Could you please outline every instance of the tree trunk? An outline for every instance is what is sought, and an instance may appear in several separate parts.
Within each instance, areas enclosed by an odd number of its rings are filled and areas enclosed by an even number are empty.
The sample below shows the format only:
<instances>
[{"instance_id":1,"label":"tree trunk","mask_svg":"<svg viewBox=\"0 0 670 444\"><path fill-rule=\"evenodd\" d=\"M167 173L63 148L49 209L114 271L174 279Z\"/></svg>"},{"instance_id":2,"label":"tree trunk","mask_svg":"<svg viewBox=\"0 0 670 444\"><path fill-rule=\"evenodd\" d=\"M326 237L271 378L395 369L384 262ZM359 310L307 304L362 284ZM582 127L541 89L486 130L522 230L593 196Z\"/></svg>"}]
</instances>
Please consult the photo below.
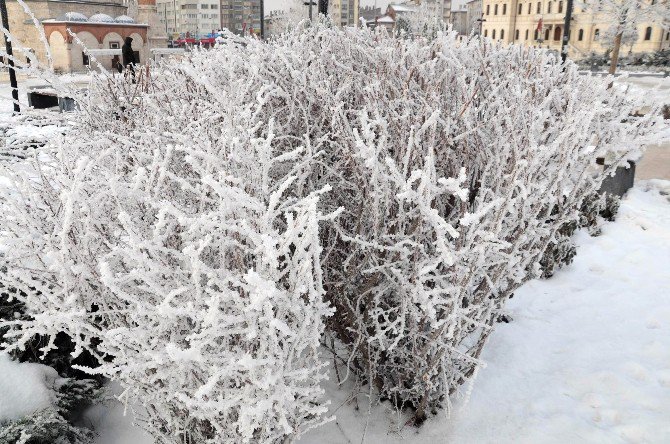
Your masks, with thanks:
<instances>
[{"instance_id":1,"label":"tree trunk","mask_svg":"<svg viewBox=\"0 0 670 444\"><path fill-rule=\"evenodd\" d=\"M616 71L618 61L623 33L622 31L615 36L614 42L614 46L611 55L611 63L609 71L609 75L613 75Z\"/></svg>"}]
</instances>

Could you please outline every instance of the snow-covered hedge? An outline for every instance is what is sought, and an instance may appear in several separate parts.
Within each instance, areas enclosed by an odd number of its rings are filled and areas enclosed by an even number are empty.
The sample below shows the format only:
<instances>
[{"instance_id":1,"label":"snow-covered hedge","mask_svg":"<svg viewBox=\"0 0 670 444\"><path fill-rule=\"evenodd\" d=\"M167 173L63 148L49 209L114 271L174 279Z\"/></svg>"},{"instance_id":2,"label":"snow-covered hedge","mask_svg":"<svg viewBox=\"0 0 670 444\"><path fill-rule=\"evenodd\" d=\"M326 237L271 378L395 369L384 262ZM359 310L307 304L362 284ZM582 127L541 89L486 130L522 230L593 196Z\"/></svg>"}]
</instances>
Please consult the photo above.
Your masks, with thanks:
<instances>
[{"instance_id":1,"label":"snow-covered hedge","mask_svg":"<svg viewBox=\"0 0 670 444\"><path fill-rule=\"evenodd\" d=\"M5 198L3 218L9 284L18 288L37 286L43 296L25 292L31 321L16 321L16 347L35 335L65 331L102 360L94 371L120 381L129 397L145 405L147 426L160 440L278 442L318 424L325 409L319 384L325 372L318 341L326 333L348 349L348 369L395 403L416 409L416 420L449 403L452 395L478 371L481 351L513 290L540 273L540 258L564 222L574 219L584 199L599 187L594 160L608 152L614 168L632 147L642 143L654 121L631 116L634 106L619 92L594 79L579 76L572 63L564 67L544 51L477 40L458 42L452 34L431 39L397 39L367 31L318 27L286 34L268 43L230 37L224 46L141 72L136 85L127 79L96 77L74 127L54 142L55 156L34 165L38 175L7 173L15 182Z\"/></svg>"}]
</instances>

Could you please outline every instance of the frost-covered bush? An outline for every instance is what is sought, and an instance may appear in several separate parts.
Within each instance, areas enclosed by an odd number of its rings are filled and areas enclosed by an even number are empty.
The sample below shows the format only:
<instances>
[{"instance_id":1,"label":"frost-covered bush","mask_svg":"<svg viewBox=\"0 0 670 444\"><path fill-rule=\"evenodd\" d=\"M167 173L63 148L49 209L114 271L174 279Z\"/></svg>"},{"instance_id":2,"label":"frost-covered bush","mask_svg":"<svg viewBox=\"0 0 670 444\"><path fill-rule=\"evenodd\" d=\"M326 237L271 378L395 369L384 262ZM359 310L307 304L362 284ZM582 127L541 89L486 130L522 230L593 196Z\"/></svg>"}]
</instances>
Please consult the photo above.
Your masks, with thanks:
<instances>
[{"instance_id":1,"label":"frost-covered bush","mask_svg":"<svg viewBox=\"0 0 670 444\"><path fill-rule=\"evenodd\" d=\"M4 171L13 182L5 197L1 226L8 228L1 242L6 246L6 284L20 290L15 296L25 303L30 319L6 322L13 347L22 347L36 335L52 335L44 350L52 349L54 334L64 331L78 342L75 354L85 350L97 356L100 366L87 370L119 381L126 390L123 399L136 400L146 408L145 425L159 440L173 442L278 442L319 423L324 409L319 381L326 375L318 347L326 316L332 312L323 300L318 223L325 218L317 207L319 197L327 188L307 189L305 179L315 153L307 142L297 143L291 151L277 151L273 139L287 137L274 131L271 117L263 113L264 93L250 87L214 93L196 64L186 62L150 82L140 76L137 84L101 77L92 82L87 102L69 133L53 141L51 158L35 161L33 172Z\"/></svg>"},{"instance_id":2,"label":"frost-covered bush","mask_svg":"<svg viewBox=\"0 0 670 444\"><path fill-rule=\"evenodd\" d=\"M348 350L348 369L398 405L415 408L417 422L440 406L450 407L450 397L477 372L484 345L513 290L541 273L541 257L563 223L575 219L583 201L600 186L594 159L608 151L614 168L625 159L627 150L644 142L653 118L629 116L636 105L598 79L579 76L574 64L563 66L547 52L477 40L457 42L454 35L397 39L363 30L313 27L283 35L268 43L229 36L224 46L143 72L136 85L127 80L97 78L72 130L54 142L56 153L48 162L35 163L36 176L7 173L15 182L4 203L10 209L2 216L11 284L19 288L38 280L44 296L24 298L32 320L16 322L15 348L33 335L66 332L83 348L99 356L101 365L92 371L116 379L147 408L147 428L162 441L220 442L229 440L277 443L319 423L324 409L319 384L324 372L318 346L324 328Z\"/></svg>"}]
</instances>

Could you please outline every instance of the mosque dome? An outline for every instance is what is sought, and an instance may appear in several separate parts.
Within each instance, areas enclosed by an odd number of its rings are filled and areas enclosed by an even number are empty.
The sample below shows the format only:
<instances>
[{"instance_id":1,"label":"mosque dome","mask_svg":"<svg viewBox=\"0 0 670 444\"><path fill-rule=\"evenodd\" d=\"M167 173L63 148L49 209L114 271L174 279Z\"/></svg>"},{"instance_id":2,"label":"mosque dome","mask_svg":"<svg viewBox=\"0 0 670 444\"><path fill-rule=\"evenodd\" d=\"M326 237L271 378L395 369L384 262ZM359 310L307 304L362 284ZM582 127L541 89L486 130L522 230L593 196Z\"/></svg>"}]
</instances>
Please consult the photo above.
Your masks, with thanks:
<instances>
[{"instance_id":1,"label":"mosque dome","mask_svg":"<svg viewBox=\"0 0 670 444\"><path fill-rule=\"evenodd\" d=\"M76 12L68 12L63 14L62 14L56 19L57 21L76 22L87 22L88 18L83 14Z\"/></svg>"},{"instance_id":2,"label":"mosque dome","mask_svg":"<svg viewBox=\"0 0 670 444\"><path fill-rule=\"evenodd\" d=\"M136 21L132 18L126 15L122 15L117 17L113 20L117 23L130 24L134 24L135 22Z\"/></svg>"},{"instance_id":3,"label":"mosque dome","mask_svg":"<svg viewBox=\"0 0 670 444\"><path fill-rule=\"evenodd\" d=\"M115 21L112 17L106 14L100 13L99 13L92 15L88 20L89 22L98 23L114 23Z\"/></svg>"}]
</instances>

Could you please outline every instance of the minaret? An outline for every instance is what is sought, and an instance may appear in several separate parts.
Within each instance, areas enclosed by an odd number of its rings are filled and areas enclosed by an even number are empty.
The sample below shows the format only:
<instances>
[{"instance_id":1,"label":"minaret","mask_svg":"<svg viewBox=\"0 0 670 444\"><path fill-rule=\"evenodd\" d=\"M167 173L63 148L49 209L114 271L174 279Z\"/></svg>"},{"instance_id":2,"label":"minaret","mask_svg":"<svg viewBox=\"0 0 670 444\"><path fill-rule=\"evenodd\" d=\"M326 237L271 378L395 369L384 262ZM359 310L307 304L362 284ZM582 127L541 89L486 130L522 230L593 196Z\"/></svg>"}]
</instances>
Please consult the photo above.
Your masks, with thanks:
<instances>
[{"instance_id":1,"label":"minaret","mask_svg":"<svg viewBox=\"0 0 670 444\"><path fill-rule=\"evenodd\" d=\"M167 35L164 28L161 23L158 16L156 2L155 0L130 0L130 4L128 6L129 15L135 19L137 23L145 23L149 25L147 33L148 40L147 44L149 48L163 48L167 46ZM134 13L137 15L130 15Z\"/></svg>"}]
</instances>

